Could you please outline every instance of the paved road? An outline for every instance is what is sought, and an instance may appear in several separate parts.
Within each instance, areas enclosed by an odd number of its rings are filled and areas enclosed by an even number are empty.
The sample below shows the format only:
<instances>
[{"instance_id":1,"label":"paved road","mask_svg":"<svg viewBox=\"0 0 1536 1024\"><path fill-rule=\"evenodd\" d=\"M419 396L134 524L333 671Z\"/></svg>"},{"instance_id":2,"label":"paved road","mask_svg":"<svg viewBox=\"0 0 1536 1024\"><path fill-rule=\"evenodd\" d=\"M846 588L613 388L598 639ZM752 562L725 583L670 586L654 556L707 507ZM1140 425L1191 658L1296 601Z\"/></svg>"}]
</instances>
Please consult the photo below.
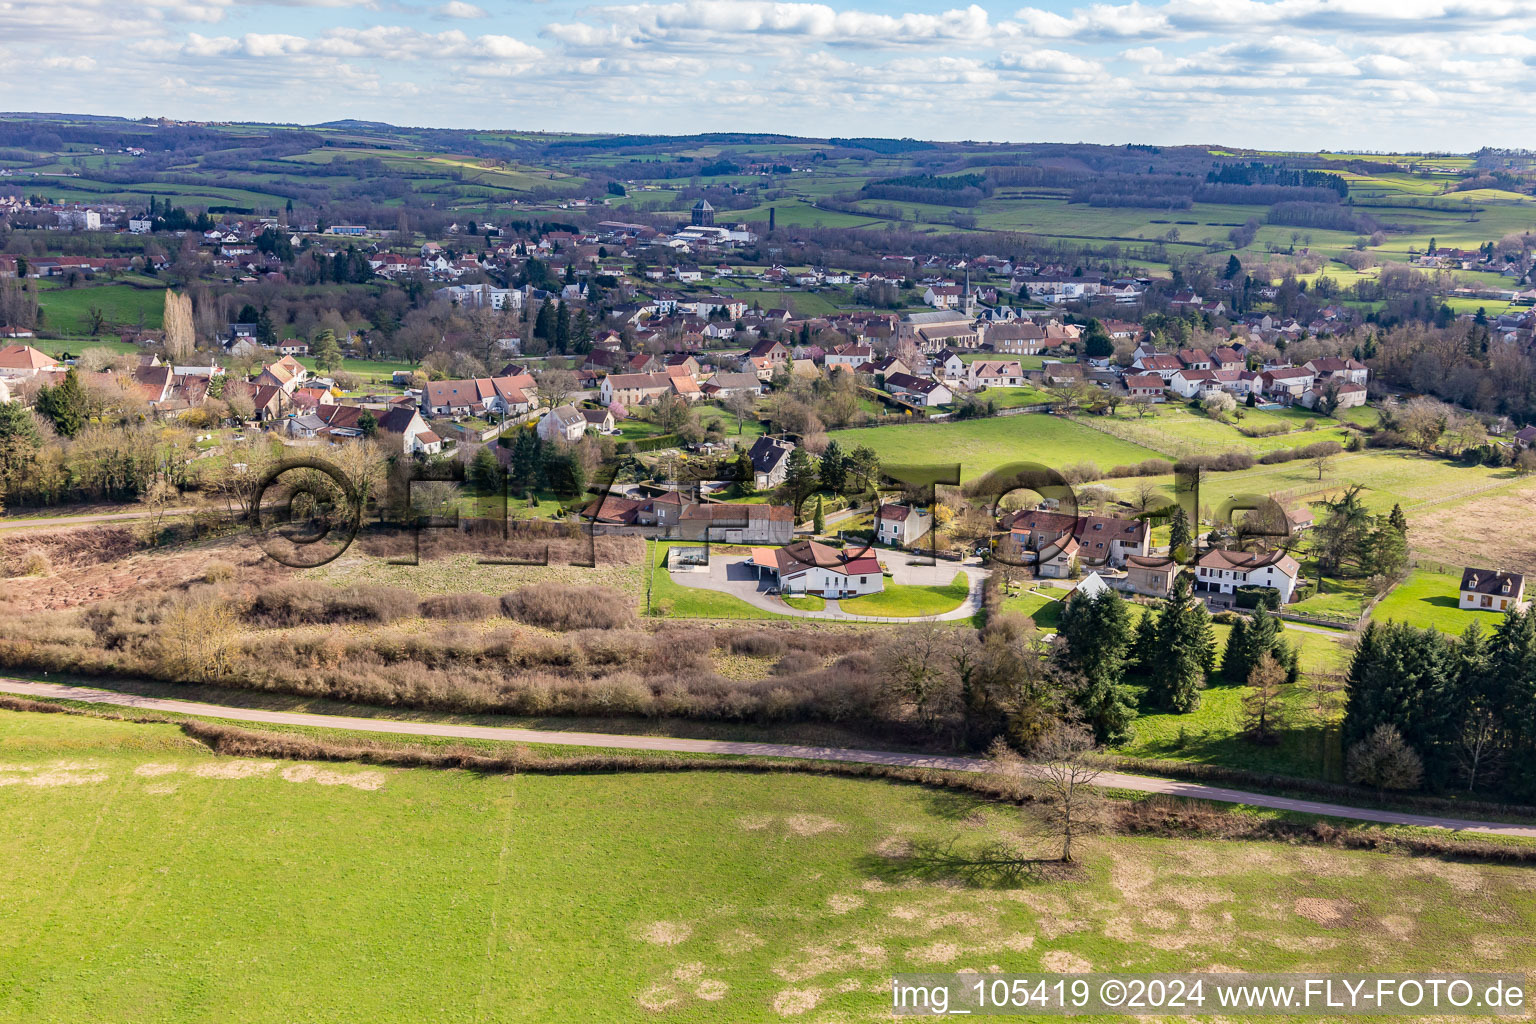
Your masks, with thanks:
<instances>
[{"instance_id":1,"label":"paved road","mask_svg":"<svg viewBox=\"0 0 1536 1024\"><path fill-rule=\"evenodd\" d=\"M92 688L0 678L0 691L26 696L57 698L178 713L220 719L395 734L471 738L538 744L551 744L613 749L756 756L861 763L963 771L984 771L986 764L982 759L829 747L534 730L514 728L413 722L243 708L126 694ZM1536 827L1394 812L1281 797L1214 786L1105 771L1097 779L1098 786L1388 824L1432 827L1476 834L1536 838Z\"/></svg>"}]
</instances>

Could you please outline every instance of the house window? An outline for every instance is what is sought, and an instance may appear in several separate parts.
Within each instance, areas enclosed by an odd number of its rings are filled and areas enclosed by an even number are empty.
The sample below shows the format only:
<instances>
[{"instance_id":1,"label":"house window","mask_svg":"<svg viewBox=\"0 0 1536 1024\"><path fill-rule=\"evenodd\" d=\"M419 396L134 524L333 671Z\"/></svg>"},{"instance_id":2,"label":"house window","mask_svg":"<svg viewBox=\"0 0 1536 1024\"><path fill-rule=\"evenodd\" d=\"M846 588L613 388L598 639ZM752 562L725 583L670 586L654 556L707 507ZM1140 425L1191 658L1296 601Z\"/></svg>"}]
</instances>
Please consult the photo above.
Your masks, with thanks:
<instances>
[{"instance_id":1,"label":"house window","mask_svg":"<svg viewBox=\"0 0 1536 1024\"><path fill-rule=\"evenodd\" d=\"M866 584L867 582L867 576L861 576L859 581L861 585Z\"/></svg>"},{"instance_id":2,"label":"house window","mask_svg":"<svg viewBox=\"0 0 1536 1024\"><path fill-rule=\"evenodd\" d=\"M1507 600L1501 600L1499 606L1501 610L1507 609Z\"/></svg>"}]
</instances>

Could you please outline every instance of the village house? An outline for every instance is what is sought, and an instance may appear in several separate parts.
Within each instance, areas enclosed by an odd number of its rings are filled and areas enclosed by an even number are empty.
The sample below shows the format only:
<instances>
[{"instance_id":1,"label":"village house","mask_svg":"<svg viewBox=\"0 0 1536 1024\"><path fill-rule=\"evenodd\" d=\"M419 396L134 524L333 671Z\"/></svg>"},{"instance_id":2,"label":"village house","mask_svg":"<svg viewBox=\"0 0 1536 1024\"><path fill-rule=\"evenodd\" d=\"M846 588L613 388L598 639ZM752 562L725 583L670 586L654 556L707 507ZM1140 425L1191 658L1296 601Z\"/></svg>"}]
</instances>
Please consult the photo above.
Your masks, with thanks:
<instances>
[{"instance_id":1,"label":"village house","mask_svg":"<svg viewBox=\"0 0 1536 1024\"><path fill-rule=\"evenodd\" d=\"M479 416L491 413L505 416L522 414L533 410L536 399L536 384L531 375L524 374L515 376L428 382L422 390L421 409L427 416Z\"/></svg>"},{"instance_id":2,"label":"village house","mask_svg":"<svg viewBox=\"0 0 1536 1024\"><path fill-rule=\"evenodd\" d=\"M1513 609L1523 609L1525 603L1523 597L1524 581L1523 574L1494 570L1468 567L1464 571L1460 587L1459 608L1464 609L1474 609L1496 611L1507 611Z\"/></svg>"},{"instance_id":3,"label":"village house","mask_svg":"<svg viewBox=\"0 0 1536 1024\"><path fill-rule=\"evenodd\" d=\"M1207 370L1212 369L1211 358L1204 350L1191 348L1178 350L1175 354L1183 367L1192 370Z\"/></svg>"},{"instance_id":4,"label":"village house","mask_svg":"<svg viewBox=\"0 0 1536 1024\"><path fill-rule=\"evenodd\" d=\"M262 370L253 380L254 384L275 386L280 388L290 395L309 377L309 371L292 357L285 355L275 362L264 366Z\"/></svg>"},{"instance_id":5,"label":"village house","mask_svg":"<svg viewBox=\"0 0 1536 1024\"><path fill-rule=\"evenodd\" d=\"M924 303L939 309L947 309L959 307L964 300L964 289L958 285L934 285L928 287L923 294Z\"/></svg>"},{"instance_id":6,"label":"village house","mask_svg":"<svg viewBox=\"0 0 1536 1024\"><path fill-rule=\"evenodd\" d=\"M1289 554L1281 551L1254 553L1221 549L1211 549L1198 558L1194 590L1198 592L1233 594L1240 586L1260 586L1279 591L1281 605L1289 603L1300 575L1299 563Z\"/></svg>"},{"instance_id":7,"label":"village house","mask_svg":"<svg viewBox=\"0 0 1536 1024\"><path fill-rule=\"evenodd\" d=\"M417 454L428 455L438 454L442 447L441 438L432 431L415 406L397 405L376 416L378 432L381 438L401 436L402 454L411 455Z\"/></svg>"},{"instance_id":8,"label":"village house","mask_svg":"<svg viewBox=\"0 0 1536 1024\"><path fill-rule=\"evenodd\" d=\"M1151 353L1153 354L1139 354L1133 359L1132 368L1137 370L1144 374L1153 373L1158 375L1166 382L1170 381L1174 374L1185 368L1175 355Z\"/></svg>"},{"instance_id":9,"label":"village house","mask_svg":"<svg viewBox=\"0 0 1536 1024\"><path fill-rule=\"evenodd\" d=\"M930 531L932 524L932 515L926 510L911 505L885 503L880 506L875 521L877 542L898 547L911 545Z\"/></svg>"},{"instance_id":10,"label":"village house","mask_svg":"<svg viewBox=\"0 0 1536 1024\"><path fill-rule=\"evenodd\" d=\"M1060 345L1060 340L1047 340L1045 329L1025 319L1009 322L987 325L984 330L984 344L1000 355L1036 355Z\"/></svg>"},{"instance_id":11,"label":"village house","mask_svg":"<svg viewBox=\"0 0 1536 1024\"><path fill-rule=\"evenodd\" d=\"M1352 358L1328 357L1319 357L1304 363L1302 368L1312 373L1319 381L1337 379L1363 387L1368 383L1370 371L1365 365Z\"/></svg>"},{"instance_id":12,"label":"village house","mask_svg":"<svg viewBox=\"0 0 1536 1024\"><path fill-rule=\"evenodd\" d=\"M604 378L600 387L600 399L606 405L630 406L652 403L666 393L675 393L673 378L663 373L616 373Z\"/></svg>"},{"instance_id":13,"label":"village house","mask_svg":"<svg viewBox=\"0 0 1536 1024\"><path fill-rule=\"evenodd\" d=\"M1293 367L1278 367L1266 370L1259 375L1263 393L1275 398L1293 401L1312 388L1315 378L1314 372L1306 369Z\"/></svg>"},{"instance_id":14,"label":"village house","mask_svg":"<svg viewBox=\"0 0 1536 1024\"><path fill-rule=\"evenodd\" d=\"M791 353L787 346L777 340L763 339L756 343L745 355L740 369L747 372L761 372L762 367L753 360L760 360L767 364L769 376L788 363L791 358Z\"/></svg>"},{"instance_id":15,"label":"village house","mask_svg":"<svg viewBox=\"0 0 1536 1024\"><path fill-rule=\"evenodd\" d=\"M1128 555L1125 560L1125 575L1118 588L1131 593L1160 598L1166 598L1171 592L1174 580L1179 569L1178 563L1170 557L1146 555Z\"/></svg>"},{"instance_id":16,"label":"village house","mask_svg":"<svg viewBox=\"0 0 1536 1024\"><path fill-rule=\"evenodd\" d=\"M904 398L912 404L921 407L929 407L947 404L953 401L953 393L945 384L930 378L920 378L908 373L898 373L886 374L884 381L884 390L896 396Z\"/></svg>"},{"instance_id":17,"label":"village house","mask_svg":"<svg viewBox=\"0 0 1536 1024\"><path fill-rule=\"evenodd\" d=\"M971 388L990 387L1023 387L1026 383L1021 365L1016 361L977 361L970 364L969 370L968 383Z\"/></svg>"},{"instance_id":18,"label":"village house","mask_svg":"<svg viewBox=\"0 0 1536 1024\"><path fill-rule=\"evenodd\" d=\"M0 377L15 379L23 379L33 377L44 371L58 370L62 368L58 361L35 348L25 345L11 345L0 349Z\"/></svg>"},{"instance_id":19,"label":"village house","mask_svg":"<svg viewBox=\"0 0 1536 1024\"><path fill-rule=\"evenodd\" d=\"M1038 509L1019 512L1005 519L1005 528L1010 532L1009 542L1020 552L1046 553L1038 564L1040 574L1063 576L1069 563L1077 559L1095 565L1122 566L1130 555L1147 555L1151 529L1145 520L1129 520L1100 516L1074 516L1064 513Z\"/></svg>"},{"instance_id":20,"label":"village house","mask_svg":"<svg viewBox=\"0 0 1536 1024\"><path fill-rule=\"evenodd\" d=\"M678 530L679 536L686 540L703 540L728 544L787 544L792 541L794 532L794 511L789 505L710 503L692 503L682 510Z\"/></svg>"},{"instance_id":21,"label":"village house","mask_svg":"<svg viewBox=\"0 0 1536 1024\"><path fill-rule=\"evenodd\" d=\"M575 442L585 435L588 420L574 407L568 404L551 409L539 419L536 429L538 436L545 441L554 441Z\"/></svg>"},{"instance_id":22,"label":"village house","mask_svg":"<svg viewBox=\"0 0 1536 1024\"><path fill-rule=\"evenodd\" d=\"M1181 368L1168 379L1168 387L1181 397L1187 399L1193 398L1205 391L1219 388L1214 373L1207 369L1193 369Z\"/></svg>"},{"instance_id":23,"label":"village house","mask_svg":"<svg viewBox=\"0 0 1536 1024\"><path fill-rule=\"evenodd\" d=\"M849 553L810 540L802 540L777 548L754 548L750 563L758 571L759 577L775 579L782 594L810 594L837 599L883 591L883 572L876 557L866 551Z\"/></svg>"},{"instance_id":24,"label":"village house","mask_svg":"<svg viewBox=\"0 0 1536 1024\"><path fill-rule=\"evenodd\" d=\"M585 409L580 410L587 424L588 428L594 430L600 434L611 434L615 429L615 421L612 413L607 407L597 409Z\"/></svg>"},{"instance_id":25,"label":"village house","mask_svg":"<svg viewBox=\"0 0 1536 1024\"><path fill-rule=\"evenodd\" d=\"M764 436L757 439L749 451L748 455L753 467L755 490L765 490L783 484L787 472L789 456L795 446L790 442L776 438Z\"/></svg>"},{"instance_id":26,"label":"village house","mask_svg":"<svg viewBox=\"0 0 1536 1024\"><path fill-rule=\"evenodd\" d=\"M966 371L966 364L956 352L947 348L942 350L933 357L932 364L935 375L948 380L956 380L964 378Z\"/></svg>"},{"instance_id":27,"label":"village house","mask_svg":"<svg viewBox=\"0 0 1536 1024\"><path fill-rule=\"evenodd\" d=\"M874 360L874 351L869 345L863 344L847 343L834 348L823 357L823 364L828 371L839 368L856 370L865 363Z\"/></svg>"},{"instance_id":28,"label":"village house","mask_svg":"<svg viewBox=\"0 0 1536 1024\"><path fill-rule=\"evenodd\" d=\"M714 375L701 385L701 390L707 398L725 398L738 393L761 395L764 387L762 380L755 373L721 372Z\"/></svg>"},{"instance_id":29,"label":"village house","mask_svg":"<svg viewBox=\"0 0 1536 1024\"><path fill-rule=\"evenodd\" d=\"M1221 371L1234 371L1246 369L1246 363L1243 357L1231 347L1218 347L1210 353L1212 368Z\"/></svg>"},{"instance_id":30,"label":"village house","mask_svg":"<svg viewBox=\"0 0 1536 1024\"><path fill-rule=\"evenodd\" d=\"M1165 401L1165 393L1166 383L1163 377L1156 373L1147 373L1143 374L1127 374L1124 379L1124 384L1131 399L1146 398L1154 402L1160 402Z\"/></svg>"}]
</instances>

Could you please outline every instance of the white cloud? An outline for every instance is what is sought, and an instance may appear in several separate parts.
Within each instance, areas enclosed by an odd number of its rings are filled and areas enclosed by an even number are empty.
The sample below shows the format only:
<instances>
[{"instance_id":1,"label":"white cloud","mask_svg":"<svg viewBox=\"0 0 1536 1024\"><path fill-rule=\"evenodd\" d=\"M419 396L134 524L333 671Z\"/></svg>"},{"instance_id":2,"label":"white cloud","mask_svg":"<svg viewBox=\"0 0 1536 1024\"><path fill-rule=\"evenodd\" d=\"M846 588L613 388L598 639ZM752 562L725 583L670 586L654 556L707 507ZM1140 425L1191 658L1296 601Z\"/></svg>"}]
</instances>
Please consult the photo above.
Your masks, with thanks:
<instances>
[{"instance_id":1,"label":"white cloud","mask_svg":"<svg viewBox=\"0 0 1536 1024\"><path fill-rule=\"evenodd\" d=\"M489 16L485 10L477 5L459 0L453 0L434 9L434 13L438 18L465 20L482 19Z\"/></svg>"},{"instance_id":2,"label":"white cloud","mask_svg":"<svg viewBox=\"0 0 1536 1024\"><path fill-rule=\"evenodd\" d=\"M706 47L749 36L794 45L813 43L873 47L949 45L960 42L982 44L997 31L1009 31L991 24L986 10L977 4L931 14L910 12L898 16L859 10L839 10L822 3L767 2L763 0L686 0L662 4L645 3L593 8L585 16L602 24L598 27L583 21L547 25L542 33L571 47Z\"/></svg>"}]
</instances>

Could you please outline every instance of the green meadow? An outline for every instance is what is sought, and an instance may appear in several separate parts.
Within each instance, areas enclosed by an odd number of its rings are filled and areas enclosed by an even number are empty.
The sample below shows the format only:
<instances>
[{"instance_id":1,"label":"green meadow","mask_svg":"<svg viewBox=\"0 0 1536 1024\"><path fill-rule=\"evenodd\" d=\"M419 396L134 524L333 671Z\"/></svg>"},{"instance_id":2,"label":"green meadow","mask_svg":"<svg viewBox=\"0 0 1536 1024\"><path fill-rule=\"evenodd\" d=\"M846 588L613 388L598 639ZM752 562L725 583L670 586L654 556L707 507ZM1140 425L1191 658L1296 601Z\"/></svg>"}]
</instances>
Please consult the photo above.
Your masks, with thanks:
<instances>
[{"instance_id":1,"label":"green meadow","mask_svg":"<svg viewBox=\"0 0 1536 1024\"><path fill-rule=\"evenodd\" d=\"M591 1020L688 1024L884 1019L894 971L1519 970L1536 956L1536 914L1525 869L1266 843L1105 837L1087 840L1078 872L1015 876L966 861L1046 852L1019 835L1020 811L963 794L871 780L734 773L503 775L216 757L174 727L0 711L0 854L8 868L0 878L0 1021L53 1024L201 1021L242 1024L364 1020L378 1024Z\"/></svg>"},{"instance_id":2,"label":"green meadow","mask_svg":"<svg viewBox=\"0 0 1536 1024\"><path fill-rule=\"evenodd\" d=\"M846 451L862 444L875 449L884 465L923 465L960 463L962 479L969 480L1013 462L1036 462L1055 467L1091 461L1103 469L1159 457L1157 451L1103 433L1059 416L1040 414L1021 415L929 424L895 425L837 431L832 435Z\"/></svg>"}]
</instances>

